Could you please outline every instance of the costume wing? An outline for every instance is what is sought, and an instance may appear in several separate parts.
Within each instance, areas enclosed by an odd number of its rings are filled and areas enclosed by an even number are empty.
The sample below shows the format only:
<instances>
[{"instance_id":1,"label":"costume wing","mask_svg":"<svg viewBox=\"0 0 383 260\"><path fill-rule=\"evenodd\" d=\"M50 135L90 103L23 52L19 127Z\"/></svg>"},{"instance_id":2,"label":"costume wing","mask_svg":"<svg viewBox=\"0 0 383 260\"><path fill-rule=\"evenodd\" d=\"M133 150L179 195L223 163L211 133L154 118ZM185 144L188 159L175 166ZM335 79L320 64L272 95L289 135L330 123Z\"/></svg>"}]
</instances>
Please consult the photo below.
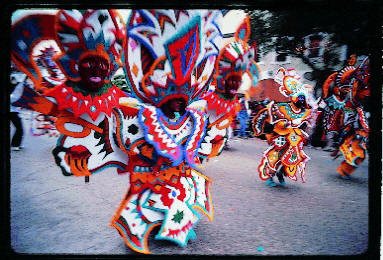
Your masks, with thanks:
<instances>
[{"instance_id":1,"label":"costume wing","mask_svg":"<svg viewBox=\"0 0 383 260\"><path fill-rule=\"evenodd\" d=\"M252 120L252 126L254 133L255 136L259 136L259 135L263 134L263 131L268 118L269 118L269 113L268 108L262 108Z\"/></svg>"},{"instance_id":2,"label":"costume wing","mask_svg":"<svg viewBox=\"0 0 383 260\"><path fill-rule=\"evenodd\" d=\"M55 40L55 30L54 26L55 22L55 15L43 14L38 15L30 15L23 18L12 26L11 31L11 59L19 69L27 75L31 79L34 84L35 89L38 89L42 81L42 74L33 57L33 51L37 44L44 40Z\"/></svg>"}]
</instances>

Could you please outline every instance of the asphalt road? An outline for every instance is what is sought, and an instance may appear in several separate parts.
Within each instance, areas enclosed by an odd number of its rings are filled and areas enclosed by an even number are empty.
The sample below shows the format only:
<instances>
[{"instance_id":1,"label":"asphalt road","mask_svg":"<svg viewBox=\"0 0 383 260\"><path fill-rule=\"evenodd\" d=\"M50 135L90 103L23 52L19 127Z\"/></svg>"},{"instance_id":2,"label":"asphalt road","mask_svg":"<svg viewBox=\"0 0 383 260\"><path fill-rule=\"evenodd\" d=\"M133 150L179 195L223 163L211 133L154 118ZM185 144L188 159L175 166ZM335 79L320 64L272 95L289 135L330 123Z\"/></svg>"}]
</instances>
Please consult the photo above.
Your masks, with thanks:
<instances>
[{"instance_id":1,"label":"asphalt road","mask_svg":"<svg viewBox=\"0 0 383 260\"><path fill-rule=\"evenodd\" d=\"M215 215L212 223L203 215L195 229L198 239L190 241L186 249L168 241L159 241L154 239L156 228L149 238L149 248L153 254L247 255L351 255L363 253L368 247L368 195L368 160L365 160L348 182L339 178L336 169L341 159L332 161L326 152L319 149L305 148L306 153L311 157L306 169L306 183L287 180L287 186L268 187L258 176L256 169L264 150L268 147L265 141L254 138L244 140L240 139L231 141L231 148L218 157L210 160L199 170L212 179L212 192ZM51 151L55 145L56 138L47 136L35 137L27 133L24 140L25 150L11 153L10 219L11 247L15 252L25 254L85 254L120 255L137 254L127 247L116 230L109 226L111 218L129 187L129 179L127 175L117 175L114 169L109 169L90 177L90 182L86 184L83 177L64 177L54 162ZM28 133L29 121L25 121L25 129Z\"/></svg>"}]
</instances>

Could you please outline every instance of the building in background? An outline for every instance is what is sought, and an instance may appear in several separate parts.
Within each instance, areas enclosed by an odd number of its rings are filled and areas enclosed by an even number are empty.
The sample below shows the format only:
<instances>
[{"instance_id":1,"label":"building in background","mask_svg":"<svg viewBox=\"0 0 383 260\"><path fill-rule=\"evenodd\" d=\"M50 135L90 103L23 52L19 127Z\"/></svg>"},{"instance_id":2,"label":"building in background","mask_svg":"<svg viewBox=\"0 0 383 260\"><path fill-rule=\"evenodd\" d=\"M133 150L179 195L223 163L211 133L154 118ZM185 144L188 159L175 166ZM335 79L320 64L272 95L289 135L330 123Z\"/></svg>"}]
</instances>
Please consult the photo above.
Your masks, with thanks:
<instances>
[{"instance_id":1,"label":"building in background","mask_svg":"<svg viewBox=\"0 0 383 260\"><path fill-rule=\"evenodd\" d=\"M264 57L261 57L258 63L261 72L260 79L258 86L256 87L256 91L252 98L256 100L265 100L266 98L280 102L284 102L289 100L279 92L279 84L274 81L274 77L280 67L289 68L294 68L297 72L302 78L302 82L309 85L314 86L316 82L308 80L304 77L305 73L312 72L312 69L307 65L299 58L286 55L282 61L276 51L267 53Z\"/></svg>"},{"instance_id":2,"label":"building in background","mask_svg":"<svg viewBox=\"0 0 383 260\"><path fill-rule=\"evenodd\" d=\"M247 15L245 11L243 10L235 9L237 10L231 10L222 12L224 13L222 27L223 40L224 40L223 46L227 43L233 40L235 32L240 25L243 22ZM250 76L246 73L245 73L242 78L242 83L238 90L238 93L247 94L251 99L251 96L255 93L256 89L254 88L257 86L252 86L252 84ZM251 45L249 42L247 43Z\"/></svg>"}]
</instances>

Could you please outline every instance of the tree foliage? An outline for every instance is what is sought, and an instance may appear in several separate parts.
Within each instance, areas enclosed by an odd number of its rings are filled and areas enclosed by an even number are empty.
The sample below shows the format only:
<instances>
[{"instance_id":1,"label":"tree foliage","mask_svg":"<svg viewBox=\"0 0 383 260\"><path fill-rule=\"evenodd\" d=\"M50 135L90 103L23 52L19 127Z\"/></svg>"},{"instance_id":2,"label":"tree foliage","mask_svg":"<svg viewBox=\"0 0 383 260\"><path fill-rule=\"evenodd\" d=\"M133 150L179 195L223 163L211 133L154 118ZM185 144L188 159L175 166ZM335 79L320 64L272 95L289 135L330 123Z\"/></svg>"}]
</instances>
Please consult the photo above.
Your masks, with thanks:
<instances>
[{"instance_id":1,"label":"tree foliage","mask_svg":"<svg viewBox=\"0 0 383 260\"><path fill-rule=\"evenodd\" d=\"M112 84L116 86L122 90L128 93L131 93L131 91L127 84L125 77L123 74L121 74L113 76L112 80Z\"/></svg>"},{"instance_id":2,"label":"tree foliage","mask_svg":"<svg viewBox=\"0 0 383 260\"><path fill-rule=\"evenodd\" d=\"M266 43L268 52L276 48L275 44L271 43L271 37L283 37L285 36L294 37L294 41L286 44L287 49L293 53L296 46L300 39L310 34L321 32L325 32L332 35L331 39L335 44L340 45L346 44L349 48L351 53L356 53L359 55L368 55L376 39L376 30L379 19L371 16L373 6L360 6L355 5L350 7L344 6L344 8L335 10L330 10L321 6L316 8L309 9L293 8L278 10L254 10L246 9L245 11L249 14L251 22L251 40L255 40L260 44Z\"/></svg>"},{"instance_id":3,"label":"tree foliage","mask_svg":"<svg viewBox=\"0 0 383 260\"><path fill-rule=\"evenodd\" d=\"M312 78L317 81L316 89L321 86L327 76L331 74L335 69L334 68L344 65L340 58L339 47L343 45L347 45L347 58L352 54L363 55L369 55L374 48L377 32L377 24L380 24L379 18L373 16L375 6L370 4L370 1L363 1L368 3L359 5L355 4L347 5L347 2L343 5L326 6L322 5L314 5L310 8L306 7L265 9L261 10L253 9L244 9L250 15L251 29L250 42L255 41L260 48L258 50L261 56L271 51L301 58L303 61L313 69ZM328 37L323 59L319 63L307 58L304 54L304 36L313 35L318 33L326 33ZM380 5L377 9L381 10Z\"/></svg>"}]
</instances>

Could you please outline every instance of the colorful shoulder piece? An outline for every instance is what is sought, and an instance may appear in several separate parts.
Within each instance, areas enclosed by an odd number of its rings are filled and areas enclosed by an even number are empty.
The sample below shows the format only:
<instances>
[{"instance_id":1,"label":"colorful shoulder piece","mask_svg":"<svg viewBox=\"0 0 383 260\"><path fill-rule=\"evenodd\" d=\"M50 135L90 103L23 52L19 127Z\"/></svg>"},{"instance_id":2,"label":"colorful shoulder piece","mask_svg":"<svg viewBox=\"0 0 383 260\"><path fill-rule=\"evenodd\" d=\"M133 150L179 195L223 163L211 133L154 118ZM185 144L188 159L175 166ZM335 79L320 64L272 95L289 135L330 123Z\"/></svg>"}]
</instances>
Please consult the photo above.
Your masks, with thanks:
<instances>
[{"instance_id":1,"label":"colorful shoulder piece","mask_svg":"<svg viewBox=\"0 0 383 260\"><path fill-rule=\"evenodd\" d=\"M41 14L37 15L30 15L23 18L14 24L11 29L11 60L13 61L20 71L24 72L32 81L36 90L38 90L43 80L41 73L33 56L33 50L37 44L44 40L53 40L55 37L55 16L47 14Z\"/></svg>"}]
</instances>

